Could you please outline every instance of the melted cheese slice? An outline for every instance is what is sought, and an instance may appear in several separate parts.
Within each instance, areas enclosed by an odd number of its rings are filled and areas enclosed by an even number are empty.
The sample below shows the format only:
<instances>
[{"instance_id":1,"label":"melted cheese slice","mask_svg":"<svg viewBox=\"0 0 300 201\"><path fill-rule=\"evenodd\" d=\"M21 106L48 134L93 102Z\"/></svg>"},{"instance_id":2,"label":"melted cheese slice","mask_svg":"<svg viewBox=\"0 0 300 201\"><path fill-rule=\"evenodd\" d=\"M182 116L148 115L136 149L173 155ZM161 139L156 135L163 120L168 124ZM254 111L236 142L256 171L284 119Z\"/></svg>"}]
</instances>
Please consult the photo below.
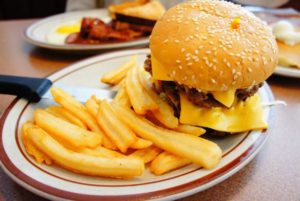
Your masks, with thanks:
<instances>
[{"instance_id":1,"label":"melted cheese slice","mask_svg":"<svg viewBox=\"0 0 300 201\"><path fill-rule=\"evenodd\" d=\"M215 99L224 105L229 108L230 107L231 107L235 99L235 90L228 90L230 91L220 92L222 91L218 92L212 92L212 94L214 98Z\"/></svg>"},{"instance_id":2,"label":"melted cheese slice","mask_svg":"<svg viewBox=\"0 0 300 201\"><path fill-rule=\"evenodd\" d=\"M183 94L180 94L181 109L180 118L180 123L193 125L210 128L215 130L227 132L240 132L259 129L266 129L267 125L263 118L263 112L259 97L257 94L249 98L244 102L240 101L234 106L229 109L226 108L216 107L210 109L204 108L200 108L188 101L187 97Z\"/></svg>"},{"instance_id":3,"label":"melted cheese slice","mask_svg":"<svg viewBox=\"0 0 300 201\"><path fill-rule=\"evenodd\" d=\"M172 81L172 80L168 74L168 72L164 69L166 68L161 68L162 64L160 64L160 63L152 54L151 56L151 60L152 64L151 62L152 68L152 76L154 80L161 80L168 81Z\"/></svg>"}]
</instances>

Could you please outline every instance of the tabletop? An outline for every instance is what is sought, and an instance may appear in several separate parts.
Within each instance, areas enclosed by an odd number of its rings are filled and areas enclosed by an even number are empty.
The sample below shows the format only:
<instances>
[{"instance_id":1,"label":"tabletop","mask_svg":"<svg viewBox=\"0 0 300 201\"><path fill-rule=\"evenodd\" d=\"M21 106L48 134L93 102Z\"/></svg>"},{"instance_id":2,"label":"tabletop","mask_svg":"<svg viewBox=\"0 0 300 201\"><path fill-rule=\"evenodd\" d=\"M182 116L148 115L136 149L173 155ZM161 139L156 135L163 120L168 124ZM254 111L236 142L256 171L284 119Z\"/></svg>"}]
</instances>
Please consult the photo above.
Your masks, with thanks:
<instances>
[{"instance_id":1,"label":"tabletop","mask_svg":"<svg viewBox=\"0 0 300 201\"><path fill-rule=\"evenodd\" d=\"M275 106L275 116L273 126L271 130L269 138L257 156L246 166L241 170L223 182L209 189L188 197L181 199L182 201L211 200L217 200L221 201L230 200L252 201L259 200L279 200L300 201L300 195L299 187L300 183L300 153L299 149L300 139L300 79L283 77L272 75L267 81L271 88L277 100L284 100L288 106ZM0 70L1 74L26 76L43 77L72 63L88 57L88 55L70 55L38 48L25 42L23 34L25 28L35 20L13 20L11 21L0 21ZM0 199L19 201L23 200L40 201L47 200L34 194L15 183L0 168ZM0 95L0 115L14 98L14 97L6 95Z\"/></svg>"}]
</instances>

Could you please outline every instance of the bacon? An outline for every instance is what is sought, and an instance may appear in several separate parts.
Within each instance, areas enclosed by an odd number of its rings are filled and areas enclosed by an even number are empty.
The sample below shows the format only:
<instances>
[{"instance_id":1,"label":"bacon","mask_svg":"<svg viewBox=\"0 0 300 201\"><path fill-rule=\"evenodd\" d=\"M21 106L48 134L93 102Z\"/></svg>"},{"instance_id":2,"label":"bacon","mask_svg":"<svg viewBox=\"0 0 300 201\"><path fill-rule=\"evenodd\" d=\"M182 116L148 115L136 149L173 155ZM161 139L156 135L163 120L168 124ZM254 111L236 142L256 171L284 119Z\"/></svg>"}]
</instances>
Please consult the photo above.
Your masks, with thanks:
<instances>
[{"instance_id":1,"label":"bacon","mask_svg":"<svg viewBox=\"0 0 300 201\"><path fill-rule=\"evenodd\" d=\"M71 34L67 37L66 42L68 44L96 44L108 42L125 41L140 37L144 35L144 33L140 31L136 31L128 28L130 28L130 27L119 29L115 29L112 27L112 23L107 24L102 21L102 20L95 18L83 18L82 21L81 25L81 29L79 33L75 33Z\"/></svg>"}]
</instances>

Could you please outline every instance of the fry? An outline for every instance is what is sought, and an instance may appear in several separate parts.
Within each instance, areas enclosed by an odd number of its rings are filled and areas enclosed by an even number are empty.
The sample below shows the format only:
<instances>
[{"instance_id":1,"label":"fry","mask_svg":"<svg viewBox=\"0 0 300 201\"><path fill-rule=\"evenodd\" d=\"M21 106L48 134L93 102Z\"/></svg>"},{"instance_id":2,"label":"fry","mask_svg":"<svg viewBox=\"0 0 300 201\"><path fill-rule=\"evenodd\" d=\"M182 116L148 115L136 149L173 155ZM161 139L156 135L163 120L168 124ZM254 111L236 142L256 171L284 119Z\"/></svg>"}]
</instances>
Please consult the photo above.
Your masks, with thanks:
<instances>
[{"instance_id":1,"label":"fry","mask_svg":"<svg viewBox=\"0 0 300 201\"><path fill-rule=\"evenodd\" d=\"M200 136L206 132L206 130L200 127L199 127L185 124L181 124L176 128L174 129L177 131L182 132L197 136Z\"/></svg>"},{"instance_id":2,"label":"fry","mask_svg":"<svg viewBox=\"0 0 300 201\"><path fill-rule=\"evenodd\" d=\"M116 147L105 135L101 129L98 125L95 119L88 111L84 105L79 102L73 97L68 94L62 90L54 87L51 87L51 92L56 102L63 106L65 108L69 111L75 116L85 123L88 127L90 129L94 132L99 133L102 137L102 144L107 148L112 149L116 149Z\"/></svg>"},{"instance_id":3,"label":"fry","mask_svg":"<svg viewBox=\"0 0 300 201\"><path fill-rule=\"evenodd\" d=\"M131 107L131 104L127 93L125 87L125 82L124 85L120 87L120 88L117 93L117 94L114 99L113 101L118 103L119 104L127 107Z\"/></svg>"},{"instance_id":4,"label":"fry","mask_svg":"<svg viewBox=\"0 0 300 201\"><path fill-rule=\"evenodd\" d=\"M101 144L101 135L98 134L87 130L70 123L54 116L47 112L40 109L37 109L34 114L34 119L37 125L52 135L56 138L59 139L64 142L65 145L70 145L75 148L92 147L94 147L100 144Z\"/></svg>"},{"instance_id":5,"label":"fry","mask_svg":"<svg viewBox=\"0 0 300 201\"><path fill-rule=\"evenodd\" d=\"M119 119L111 107L109 103L105 100L104 100L100 103L99 110L97 116L97 120L102 129L103 129L109 138L118 148L121 152L125 153L130 146L137 140L137 138L133 131L125 124L120 120Z\"/></svg>"},{"instance_id":6,"label":"fry","mask_svg":"<svg viewBox=\"0 0 300 201\"><path fill-rule=\"evenodd\" d=\"M136 65L137 61L137 56L135 55L131 57L129 61L124 64L120 66L114 70L107 73L101 78L101 82L102 82L113 85L117 84L125 77L127 73L132 67Z\"/></svg>"},{"instance_id":7,"label":"fry","mask_svg":"<svg viewBox=\"0 0 300 201\"><path fill-rule=\"evenodd\" d=\"M142 174L144 169L144 165L140 160L133 158L128 157L120 158L108 158L92 156L80 153L77 153L64 147L48 134L40 128L27 128L28 136L36 146L51 158L57 164L69 170L73 171L77 173L81 173L89 175L103 176L108 177L127 178L131 178Z\"/></svg>"},{"instance_id":8,"label":"fry","mask_svg":"<svg viewBox=\"0 0 300 201\"><path fill-rule=\"evenodd\" d=\"M51 106L45 109L45 110L51 114L57 117L74 124L80 127L87 129L87 127L81 120L74 116L74 115L64 108L59 106Z\"/></svg>"},{"instance_id":9,"label":"fry","mask_svg":"<svg viewBox=\"0 0 300 201\"><path fill-rule=\"evenodd\" d=\"M137 137L137 139L130 147L130 148L137 149L143 149L149 147L154 143L150 142L152 141L146 140L142 138Z\"/></svg>"},{"instance_id":10,"label":"fry","mask_svg":"<svg viewBox=\"0 0 300 201\"><path fill-rule=\"evenodd\" d=\"M192 163L191 162L189 159L188 159L177 156L169 153L165 151L161 153L151 162L150 169L150 171L156 175L161 175L163 174L179 168L185 166Z\"/></svg>"},{"instance_id":11,"label":"fry","mask_svg":"<svg viewBox=\"0 0 300 201\"><path fill-rule=\"evenodd\" d=\"M173 108L166 102L160 98L158 94L156 93L152 87L152 84L149 78L147 73L143 68L139 68L138 71L138 78L143 87L149 95L158 105L158 110L151 111L151 112L155 118L165 126L169 128L176 128L178 125L178 118L175 117Z\"/></svg>"},{"instance_id":12,"label":"fry","mask_svg":"<svg viewBox=\"0 0 300 201\"><path fill-rule=\"evenodd\" d=\"M147 111L158 109L158 105L157 104L148 94L143 88L141 84L137 78L138 74L138 69L134 68L130 71L129 71L127 75L125 87L126 87L126 91L130 100L131 104L133 107L136 113L141 114L146 114Z\"/></svg>"},{"instance_id":13,"label":"fry","mask_svg":"<svg viewBox=\"0 0 300 201\"><path fill-rule=\"evenodd\" d=\"M129 155L131 157L135 157L141 159L145 164L151 162L162 150L159 148L155 146L153 146L143 149L137 150Z\"/></svg>"},{"instance_id":14,"label":"fry","mask_svg":"<svg viewBox=\"0 0 300 201\"><path fill-rule=\"evenodd\" d=\"M160 128L152 124L147 120L137 115L129 109L113 103L114 110L118 113L120 118L138 135L143 138L151 141L158 147L176 155L186 158L190 160L194 163L198 165L207 169L211 169L217 165L221 159L222 155L222 152L218 145L208 140L195 136L188 134L172 131L166 129Z\"/></svg>"},{"instance_id":15,"label":"fry","mask_svg":"<svg viewBox=\"0 0 300 201\"><path fill-rule=\"evenodd\" d=\"M91 97L86 101L85 105L87 109L87 110L95 119L97 116L97 115L99 108L99 104L95 98L95 96L93 99L93 96Z\"/></svg>"},{"instance_id":16,"label":"fry","mask_svg":"<svg viewBox=\"0 0 300 201\"><path fill-rule=\"evenodd\" d=\"M52 164L52 160L46 155L37 148L28 137L27 129L37 127L37 126L32 123L32 122L27 122L23 124L22 129L22 139L26 150L28 154L32 156L37 162L38 163L44 163L48 165L50 165Z\"/></svg>"},{"instance_id":17,"label":"fry","mask_svg":"<svg viewBox=\"0 0 300 201\"><path fill-rule=\"evenodd\" d=\"M80 153L87 154L87 155L103 157L110 158L120 157L124 157L126 156L116 151L111 150L104 147L99 146L97 147L92 149L88 148L84 148L78 151Z\"/></svg>"}]
</instances>

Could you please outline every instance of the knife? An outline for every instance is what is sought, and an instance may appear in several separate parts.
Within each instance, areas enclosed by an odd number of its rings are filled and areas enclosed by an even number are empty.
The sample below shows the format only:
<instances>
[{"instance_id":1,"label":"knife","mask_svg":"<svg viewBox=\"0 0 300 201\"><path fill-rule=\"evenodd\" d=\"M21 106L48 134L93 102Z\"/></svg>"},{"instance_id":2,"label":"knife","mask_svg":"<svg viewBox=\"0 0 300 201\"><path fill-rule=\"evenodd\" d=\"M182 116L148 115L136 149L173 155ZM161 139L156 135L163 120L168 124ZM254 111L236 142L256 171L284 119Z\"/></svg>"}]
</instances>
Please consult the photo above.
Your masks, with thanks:
<instances>
[{"instance_id":1,"label":"knife","mask_svg":"<svg viewBox=\"0 0 300 201\"><path fill-rule=\"evenodd\" d=\"M53 99L49 89L53 86L52 81L46 78L20 77L20 76L0 75L0 94L6 94L15 95L21 98L24 98L32 102L38 102L43 98L49 99ZM85 102L91 95L95 95L99 98L107 98L112 99L116 95L116 91L107 90L107 89L84 88L65 86L61 85L57 85L57 87L62 89L74 97L81 102Z\"/></svg>"}]
</instances>

